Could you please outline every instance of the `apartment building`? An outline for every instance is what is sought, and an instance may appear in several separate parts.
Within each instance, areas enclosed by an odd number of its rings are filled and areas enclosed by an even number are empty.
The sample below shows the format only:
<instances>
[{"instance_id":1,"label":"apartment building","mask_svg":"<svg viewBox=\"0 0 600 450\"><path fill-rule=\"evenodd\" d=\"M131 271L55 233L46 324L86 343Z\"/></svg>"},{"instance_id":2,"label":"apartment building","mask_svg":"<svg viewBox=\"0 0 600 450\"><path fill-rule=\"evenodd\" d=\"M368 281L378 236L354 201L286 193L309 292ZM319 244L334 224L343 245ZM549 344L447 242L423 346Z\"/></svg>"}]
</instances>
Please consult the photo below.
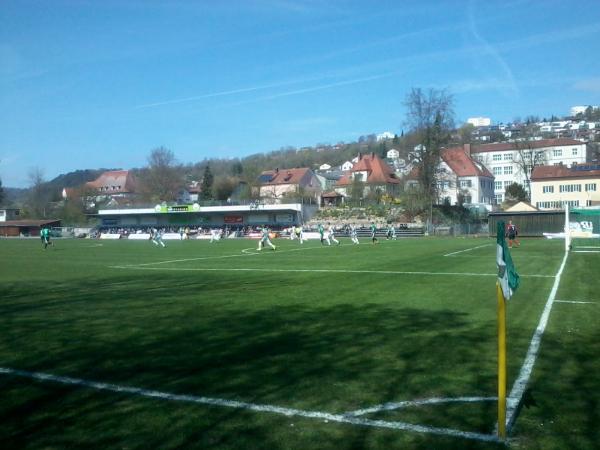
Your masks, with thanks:
<instances>
[{"instance_id":1,"label":"apartment building","mask_svg":"<svg viewBox=\"0 0 600 450\"><path fill-rule=\"evenodd\" d=\"M531 178L531 171L534 166L551 166L556 165L570 166L574 164L582 164L586 162L586 143L577 140L564 138L546 139L524 142L511 142L476 145L464 145L465 151L478 161L484 164L494 176L494 195L497 205L505 201L505 189L511 184L516 182L524 186L526 190L530 191L530 187L528 182Z\"/></svg>"}]
</instances>

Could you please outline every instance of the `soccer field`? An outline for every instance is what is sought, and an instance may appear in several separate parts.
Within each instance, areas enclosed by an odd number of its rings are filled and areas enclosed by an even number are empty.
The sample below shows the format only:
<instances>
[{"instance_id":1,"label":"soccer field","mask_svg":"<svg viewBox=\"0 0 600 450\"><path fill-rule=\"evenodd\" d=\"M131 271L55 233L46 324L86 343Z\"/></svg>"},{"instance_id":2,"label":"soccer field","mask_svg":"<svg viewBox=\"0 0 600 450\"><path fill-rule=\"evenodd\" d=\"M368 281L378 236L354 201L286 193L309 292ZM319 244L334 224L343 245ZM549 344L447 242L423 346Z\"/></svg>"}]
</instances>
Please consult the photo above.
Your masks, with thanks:
<instances>
[{"instance_id":1,"label":"soccer field","mask_svg":"<svg viewBox=\"0 0 600 450\"><path fill-rule=\"evenodd\" d=\"M242 240L166 242L166 249L138 241L57 240L54 247L44 251L37 240L0 240L0 438L4 448L145 448L286 449L503 448L495 438L497 375L495 239L423 238L353 245L344 237L340 246L324 247L317 241L274 240L278 250L256 252L256 241ZM571 254L565 259L563 241L525 240L512 253L522 284L508 306L508 391L519 377L530 389L513 391L515 398L525 395L525 407L514 413L515 422L509 442L512 447L529 449L596 448L600 438L600 330L600 253Z\"/></svg>"}]
</instances>

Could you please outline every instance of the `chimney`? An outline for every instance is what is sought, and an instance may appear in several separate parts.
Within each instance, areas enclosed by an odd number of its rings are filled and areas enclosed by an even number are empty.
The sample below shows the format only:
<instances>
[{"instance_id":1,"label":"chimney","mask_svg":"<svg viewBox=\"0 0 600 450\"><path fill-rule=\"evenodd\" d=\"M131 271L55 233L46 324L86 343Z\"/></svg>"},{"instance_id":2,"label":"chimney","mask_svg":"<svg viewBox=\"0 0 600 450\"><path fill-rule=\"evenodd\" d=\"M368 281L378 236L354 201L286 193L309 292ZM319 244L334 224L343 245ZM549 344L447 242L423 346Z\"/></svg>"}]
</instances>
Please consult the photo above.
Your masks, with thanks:
<instances>
[{"instance_id":1,"label":"chimney","mask_svg":"<svg viewBox=\"0 0 600 450\"><path fill-rule=\"evenodd\" d=\"M464 144L463 147L465 153L470 157L471 155L471 144Z\"/></svg>"},{"instance_id":2,"label":"chimney","mask_svg":"<svg viewBox=\"0 0 600 450\"><path fill-rule=\"evenodd\" d=\"M361 152L358 152L358 156L357 154L358 158L358 162L359 161L362 159L362 155Z\"/></svg>"},{"instance_id":3,"label":"chimney","mask_svg":"<svg viewBox=\"0 0 600 450\"><path fill-rule=\"evenodd\" d=\"M371 154L371 158L374 159L375 154L373 151Z\"/></svg>"},{"instance_id":4,"label":"chimney","mask_svg":"<svg viewBox=\"0 0 600 450\"><path fill-rule=\"evenodd\" d=\"M279 168L276 168L275 171L277 174L279 172Z\"/></svg>"}]
</instances>

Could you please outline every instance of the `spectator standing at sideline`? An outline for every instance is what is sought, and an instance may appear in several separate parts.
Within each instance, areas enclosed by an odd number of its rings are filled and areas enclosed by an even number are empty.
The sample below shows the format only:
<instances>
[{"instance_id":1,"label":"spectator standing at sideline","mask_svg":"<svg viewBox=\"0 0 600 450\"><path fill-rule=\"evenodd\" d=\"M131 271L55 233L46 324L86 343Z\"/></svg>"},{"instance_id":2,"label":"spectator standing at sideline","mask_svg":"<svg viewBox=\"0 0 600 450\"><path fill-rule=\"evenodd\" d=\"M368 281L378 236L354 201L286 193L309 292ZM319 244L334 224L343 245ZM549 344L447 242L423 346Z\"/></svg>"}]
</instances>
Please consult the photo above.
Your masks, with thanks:
<instances>
[{"instance_id":1,"label":"spectator standing at sideline","mask_svg":"<svg viewBox=\"0 0 600 450\"><path fill-rule=\"evenodd\" d=\"M518 230L516 226L512 222L512 220L508 220L510 221L506 227L506 236L508 239L508 247L511 248L513 247L513 243L516 247L520 247L520 243L517 237L518 235Z\"/></svg>"}]
</instances>

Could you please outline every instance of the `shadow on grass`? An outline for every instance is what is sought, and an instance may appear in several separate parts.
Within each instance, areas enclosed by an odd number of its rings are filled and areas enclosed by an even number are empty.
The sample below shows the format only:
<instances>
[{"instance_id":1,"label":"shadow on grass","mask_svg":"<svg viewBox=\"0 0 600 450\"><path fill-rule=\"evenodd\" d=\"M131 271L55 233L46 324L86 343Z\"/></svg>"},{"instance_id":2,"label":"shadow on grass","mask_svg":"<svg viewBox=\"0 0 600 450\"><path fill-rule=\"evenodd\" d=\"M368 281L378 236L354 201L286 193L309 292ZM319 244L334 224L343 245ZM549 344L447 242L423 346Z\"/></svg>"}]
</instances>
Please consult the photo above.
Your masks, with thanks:
<instances>
[{"instance_id":1,"label":"shadow on grass","mask_svg":"<svg viewBox=\"0 0 600 450\"><path fill-rule=\"evenodd\" d=\"M7 332L0 346L0 365L175 393L216 397L309 410L342 413L387 402L439 396L452 397L468 395L487 396L495 394L495 327L449 309L429 310L403 306L401 302L371 303L356 296L360 293L332 290L313 299L307 285L296 277L279 277L277 283L252 274L226 278L206 273L197 281L186 276L156 273L146 276L120 276L47 287L10 286L0 305L0 324ZM242 411L165 402L40 383L3 377L0 386L6 396L0 411L3 434L14 447L40 447L64 444L101 448L106 446L180 448L332 448L339 449L380 448L402 445L412 448L495 448L490 444L405 432L356 427ZM384 420L405 420L415 423L492 433L495 417L495 404L474 407L427 409L405 413L392 412L373 416ZM328 278L317 279L313 274L310 285L327 286ZM290 422L298 423L298 428L290 429Z\"/></svg>"}]
</instances>

